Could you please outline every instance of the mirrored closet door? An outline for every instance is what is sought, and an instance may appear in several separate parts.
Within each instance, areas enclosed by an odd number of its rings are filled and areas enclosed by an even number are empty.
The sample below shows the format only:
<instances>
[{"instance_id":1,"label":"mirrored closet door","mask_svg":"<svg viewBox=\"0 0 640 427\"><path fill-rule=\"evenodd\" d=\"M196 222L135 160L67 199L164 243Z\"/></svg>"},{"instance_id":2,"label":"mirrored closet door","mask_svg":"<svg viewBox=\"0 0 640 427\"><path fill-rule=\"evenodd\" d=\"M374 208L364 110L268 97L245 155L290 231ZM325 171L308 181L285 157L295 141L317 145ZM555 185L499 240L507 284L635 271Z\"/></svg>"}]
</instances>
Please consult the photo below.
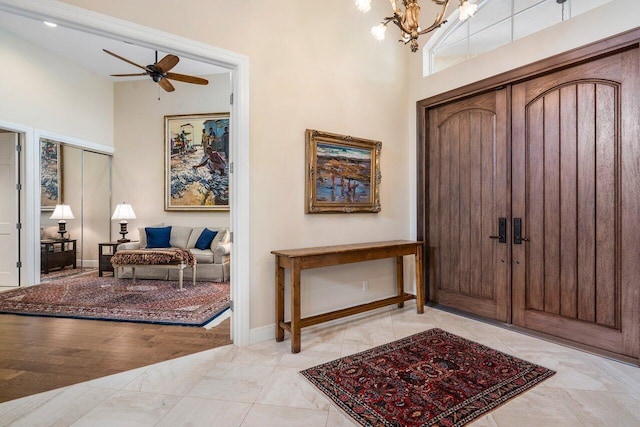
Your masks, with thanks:
<instances>
[{"instance_id":1,"label":"mirrored closet door","mask_svg":"<svg viewBox=\"0 0 640 427\"><path fill-rule=\"evenodd\" d=\"M98 243L110 241L111 171L111 155L99 153L51 139L40 138L40 195L41 205L40 226L41 250L40 269L41 281L46 281L60 277L84 273L98 267Z\"/></svg>"}]
</instances>

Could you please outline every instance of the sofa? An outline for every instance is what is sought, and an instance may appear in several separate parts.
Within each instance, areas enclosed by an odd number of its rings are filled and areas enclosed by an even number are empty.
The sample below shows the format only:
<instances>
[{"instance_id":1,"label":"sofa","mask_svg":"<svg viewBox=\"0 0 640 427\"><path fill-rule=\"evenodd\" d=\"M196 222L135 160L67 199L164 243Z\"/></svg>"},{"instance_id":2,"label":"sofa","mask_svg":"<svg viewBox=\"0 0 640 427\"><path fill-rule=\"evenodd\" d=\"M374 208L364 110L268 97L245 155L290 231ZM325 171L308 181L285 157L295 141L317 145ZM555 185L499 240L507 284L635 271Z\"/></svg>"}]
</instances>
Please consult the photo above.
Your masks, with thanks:
<instances>
[{"instance_id":1,"label":"sofa","mask_svg":"<svg viewBox=\"0 0 640 427\"><path fill-rule=\"evenodd\" d=\"M196 281L203 281L224 282L230 280L230 234L228 229L220 227L204 227L170 226L169 237L169 247L180 248L188 250L194 254L197 260ZM145 268L136 266L136 279L178 280L178 270ZM145 249L154 250L148 247L146 226L138 229L139 233L139 241L119 244L116 250L131 249ZM205 228L216 233L209 246L204 248L199 243L200 249L196 247ZM119 277L124 278L130 278L132 274L131 268L124 268ZM192 280L192 275L191 269L184 269L184 280ZM162 224L147 228L155 229L169 227Z\"/></svg>"}]
</instances>

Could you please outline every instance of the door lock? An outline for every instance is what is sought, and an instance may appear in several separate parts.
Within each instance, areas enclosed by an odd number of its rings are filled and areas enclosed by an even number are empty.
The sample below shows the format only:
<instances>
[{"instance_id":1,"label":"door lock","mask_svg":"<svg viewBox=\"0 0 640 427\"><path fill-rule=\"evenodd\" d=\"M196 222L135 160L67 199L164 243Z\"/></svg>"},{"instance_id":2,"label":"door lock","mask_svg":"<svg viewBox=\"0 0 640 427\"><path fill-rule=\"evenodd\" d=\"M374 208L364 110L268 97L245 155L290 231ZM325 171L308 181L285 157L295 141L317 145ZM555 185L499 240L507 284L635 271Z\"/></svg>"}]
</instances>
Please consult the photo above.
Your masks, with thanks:
<instances>
[{"instance_id":1,"label":"door lock","mask_svg":"<svg viewBox=\"0 0 640 427\"><path fill-rule=\"evenodd\" d=\"M507 219L505 218L499 218L498 236L492 235L488 237L491 239L498 239L499 243L506 243L507 241L506 232L507 234Z\"/></svg>"},{"instance_id":2,"label":"door lock","mask_svg":"<svg viewBox=\"0 0 640 427\"><path fill-rule=\"evenodd\" d=\"M522 244L522 242L528 242L529 240L528 238L522 237L522 219L520 218L514 218L513 221L514 232L513 239L513 243L516 244Z\"/></svg>"}]
</instances>

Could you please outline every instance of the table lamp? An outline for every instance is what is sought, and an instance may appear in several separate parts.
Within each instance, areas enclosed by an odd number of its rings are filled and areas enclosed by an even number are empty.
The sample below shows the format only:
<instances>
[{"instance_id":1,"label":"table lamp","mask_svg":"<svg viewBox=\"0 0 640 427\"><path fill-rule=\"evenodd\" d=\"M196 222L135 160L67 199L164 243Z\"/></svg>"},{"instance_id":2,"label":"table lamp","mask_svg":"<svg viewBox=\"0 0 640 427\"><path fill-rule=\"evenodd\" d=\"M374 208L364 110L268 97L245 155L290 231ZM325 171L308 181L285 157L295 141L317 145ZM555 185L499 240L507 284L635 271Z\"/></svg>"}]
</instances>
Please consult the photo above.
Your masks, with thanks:
<instances>
[{"instance_id":1,"label":"table lamp","mask_svg":"<svg viewBox=\"0 0 640 427\"><path fill-rule=\"evenodd\" d=\"M50 218L51 219L58 219L59 230L58 231L61 240L64 239L64 235L66 232L66 219L75 219L73 214L69 205L63 204L57 204Z\"/></svg>"},{"instance_id":2,"label":"table lamp","mask_svg":"<svg viewBox=\"0 0 640 427\"><path fill-rule=\"evenodd\" d=\"M136 219L135 213L131 205L124 202L116 206L115 210L111 219L114 220L120 220L120 233L123 237L117 241L120 243L130 242L130 240L125 238L125 235L128 233L127 228L127 219Z\"/></svg>"}]
</instances>

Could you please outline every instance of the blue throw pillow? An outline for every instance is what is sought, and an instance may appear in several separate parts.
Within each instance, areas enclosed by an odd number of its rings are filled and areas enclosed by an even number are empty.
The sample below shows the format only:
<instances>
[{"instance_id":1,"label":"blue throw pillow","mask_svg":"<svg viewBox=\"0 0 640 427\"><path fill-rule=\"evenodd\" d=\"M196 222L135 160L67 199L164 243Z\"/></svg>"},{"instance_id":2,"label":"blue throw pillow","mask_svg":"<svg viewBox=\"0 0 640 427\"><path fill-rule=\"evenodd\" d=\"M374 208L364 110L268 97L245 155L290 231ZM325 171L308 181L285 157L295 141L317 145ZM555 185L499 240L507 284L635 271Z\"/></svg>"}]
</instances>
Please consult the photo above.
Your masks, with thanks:
<instances>
[{"instance_id":1,"label":"blue throw pillow","mask_svg":"<svg viewBox=\"0 0 640 427\"><path fill-rule=\"evenodd\" d=\"M196 248L202 250L209 248L213 240L217 234L217 231L213 231L205 228L201 233L195 245Z\"/></svg>"},{"instance_id":2,"label":"blue throw pillow","mask_svg":"<svg viewBox=\"0 0 640 427\"><path fill-rule=\"evenodd\" d=\"M170 241L171 225L166 227L146 227L145 230L147 238L147 248L166 248L170 247Z\"/></svg>"}]
</instances>

